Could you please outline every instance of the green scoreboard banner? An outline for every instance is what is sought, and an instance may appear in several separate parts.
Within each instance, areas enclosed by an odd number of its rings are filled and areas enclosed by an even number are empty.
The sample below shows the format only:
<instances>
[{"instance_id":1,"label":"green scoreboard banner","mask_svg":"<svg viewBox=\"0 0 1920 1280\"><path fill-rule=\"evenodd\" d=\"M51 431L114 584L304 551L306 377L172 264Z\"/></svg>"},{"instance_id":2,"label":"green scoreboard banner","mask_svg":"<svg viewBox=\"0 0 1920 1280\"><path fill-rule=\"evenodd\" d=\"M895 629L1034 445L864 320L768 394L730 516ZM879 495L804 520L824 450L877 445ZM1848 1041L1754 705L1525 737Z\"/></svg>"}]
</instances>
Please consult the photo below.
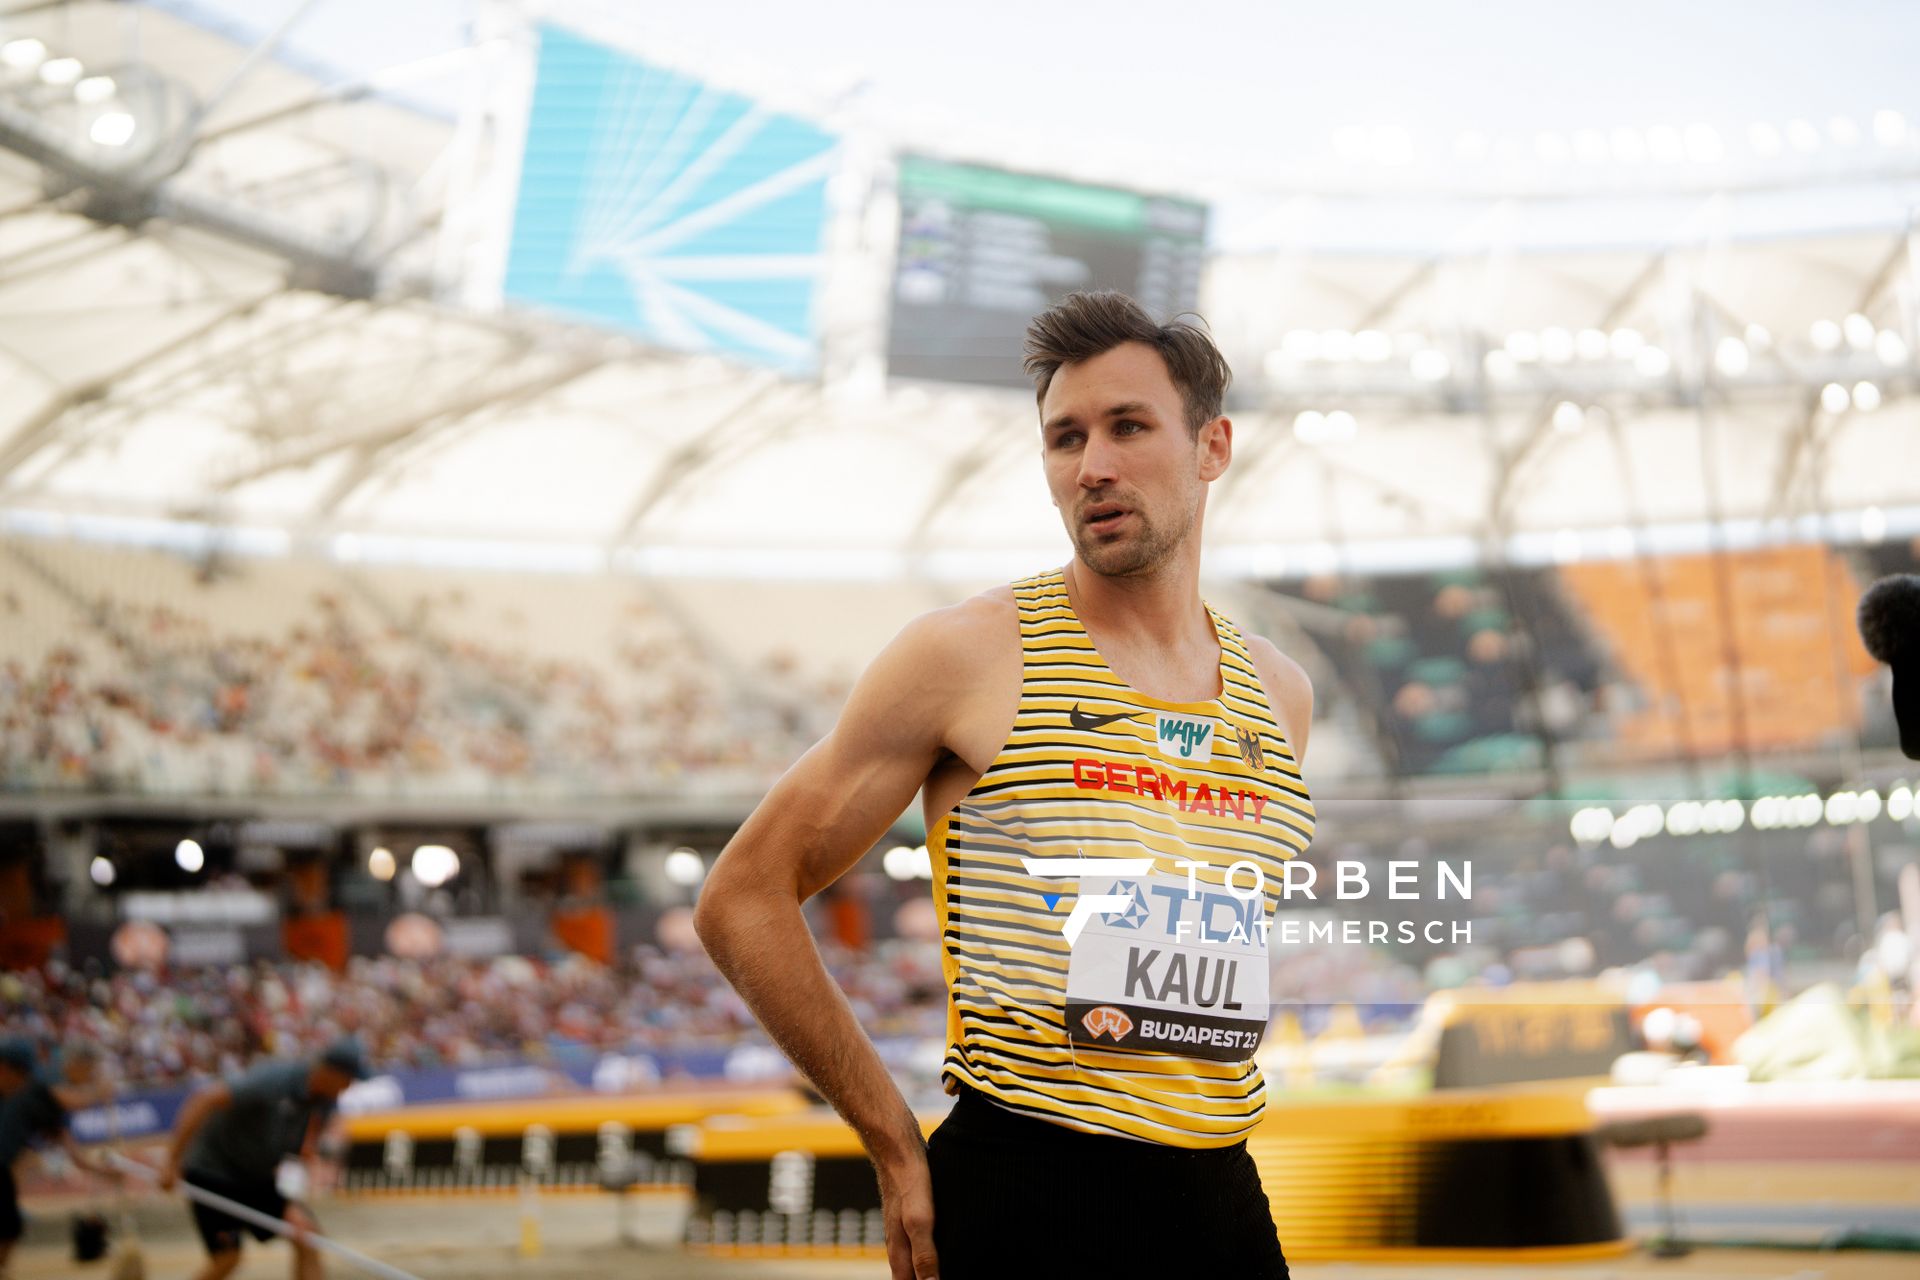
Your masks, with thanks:
<instances>
[{"instance_id":1,"label":"green scoreboard banner","mask_svg":"<svg viewBox=\"0 0 1920 1280\"><path fill-rule=\"evenodd\" d=\"M1206 206L1193 201L908 155L900 160L898 182L900 224L889 339L889 372L895 376L1026 387L1020 352L1024 328L1033 315L1075 290L1113 288L1128 292L1159 319L1197 306L1208 214Z\"/></svg>"}]
</instances>

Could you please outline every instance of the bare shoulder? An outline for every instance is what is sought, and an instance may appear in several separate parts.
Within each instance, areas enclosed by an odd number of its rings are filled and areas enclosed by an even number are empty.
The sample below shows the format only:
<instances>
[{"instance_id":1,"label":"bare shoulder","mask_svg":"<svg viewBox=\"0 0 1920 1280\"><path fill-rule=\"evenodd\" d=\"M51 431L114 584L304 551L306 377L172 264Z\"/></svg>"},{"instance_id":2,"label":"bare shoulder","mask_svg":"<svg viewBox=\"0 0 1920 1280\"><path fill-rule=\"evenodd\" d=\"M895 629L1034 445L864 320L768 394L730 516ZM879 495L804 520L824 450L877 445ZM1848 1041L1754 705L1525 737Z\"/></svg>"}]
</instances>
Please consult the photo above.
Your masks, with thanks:
<instances>
[{"instance_id":1,"label":"bare shoulder","mask_svg":"<svg viewBox=\"0 0 1920 1280\"><path fill-rule=\"evenodd\" d=\"M1303 692L1311 697L1311 682L1305 670L1297 662L1280 651L1270 640L1263 636L1247 634L1245 638L1250 655L1269 697L1279 697L1289 693Z\"/></svg>"},{"instance_id":2,"label":"bare shoulder","mask_svg":"<svg viewBox=\"0 0 1920 1280\"><path fill-rule=\"evenodd\" d=\"M1019 607L1012 585L1003 583L980 592L951 606L933 612L930 616L942 616L949 628L969 639L1004 638L1009 631L1018 634Z\"/></svg>"},{"instance_id":3,"label":"bare shoulder","mask_svg":"<svg viewBox=\"0 0 1920 1280\"><path fill-rule=\"evenodd\" d=\"M1020 653L1018 611L1011 588L998 588L912 617L877 655L855 685L838 723L839 736L862 735L874 738L880 748L897 751L948 750L965 724L976 718L981 701L1002 685L1018 688Z\"/></svg>"},{"instance_id":4,"label":"bare shoulder","mask_svg":"<svg viewBox=\"0 0 1920 1280\"><path fill-rule=\"evenodd\" d=\"M1248 651L1273 710L1282 723L1297 758L1303 758L1313 709L1313 692L1310 679L1300 664L1280 651L1271 641L1262 636L1247 634L1245 638Z\"/></svg>"},{"instance_id":5,"label":"bare shoulder","mask_svg":"<svg viewBox=\"0 0 1920 1280\"><path fill-rule=\"evenodd\" d=\"M1018 606L1011 585L999 585L951 605L929 611L911 619L895 642L905 645L916 660L939 664L928 668L925 674L933 676L943 671L958 675L974 674L984 665L999 659L1011 638L1016 652L1018 641Z\"/></svg>"}]
</instances>

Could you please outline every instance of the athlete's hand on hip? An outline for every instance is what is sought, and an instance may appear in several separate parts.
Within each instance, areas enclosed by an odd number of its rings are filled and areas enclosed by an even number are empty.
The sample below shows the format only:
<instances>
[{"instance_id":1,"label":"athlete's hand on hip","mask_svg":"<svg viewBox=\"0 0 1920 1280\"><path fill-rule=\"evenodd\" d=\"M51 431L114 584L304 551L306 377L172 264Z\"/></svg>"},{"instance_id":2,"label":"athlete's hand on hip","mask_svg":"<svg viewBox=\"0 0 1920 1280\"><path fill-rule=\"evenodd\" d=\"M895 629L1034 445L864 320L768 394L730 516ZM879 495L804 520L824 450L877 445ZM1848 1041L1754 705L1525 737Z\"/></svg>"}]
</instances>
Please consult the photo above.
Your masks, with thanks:
<instances>
[{"instance_id":1,"label":"athlete's hand on hip","mask_svg":"<svg viewBox=\"0 0 1920 1280\"><path fill-rule=\"evenodd\" d=\"M933 1240L934 1209L931 1176L924 1149L916 1149L876 1167L883 1208L887 1254L892 1280L937 1280L937 1258Z\"/></svg>"}]
</instances>

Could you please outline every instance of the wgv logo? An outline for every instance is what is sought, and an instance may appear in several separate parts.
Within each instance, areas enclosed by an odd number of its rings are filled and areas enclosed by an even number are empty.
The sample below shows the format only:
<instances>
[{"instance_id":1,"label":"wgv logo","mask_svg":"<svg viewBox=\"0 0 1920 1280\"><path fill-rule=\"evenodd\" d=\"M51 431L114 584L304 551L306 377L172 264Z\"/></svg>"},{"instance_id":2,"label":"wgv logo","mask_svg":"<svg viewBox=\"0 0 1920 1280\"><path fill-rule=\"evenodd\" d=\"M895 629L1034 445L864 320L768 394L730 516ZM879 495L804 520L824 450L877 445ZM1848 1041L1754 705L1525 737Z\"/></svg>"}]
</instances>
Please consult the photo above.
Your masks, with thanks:
<instances>
[{"instance_id":1,"label":"wgv logo","mask_svg":"<svg viewBox=\"0 0 1920 1280\"><path fill-rule=\"evenodd\" d=\"M1213 719L1160 711L1157 715L1157 738L1160 751L1164 757L1178 760L1211 759L1215 725Z\"/></svg>"}]
</instances>

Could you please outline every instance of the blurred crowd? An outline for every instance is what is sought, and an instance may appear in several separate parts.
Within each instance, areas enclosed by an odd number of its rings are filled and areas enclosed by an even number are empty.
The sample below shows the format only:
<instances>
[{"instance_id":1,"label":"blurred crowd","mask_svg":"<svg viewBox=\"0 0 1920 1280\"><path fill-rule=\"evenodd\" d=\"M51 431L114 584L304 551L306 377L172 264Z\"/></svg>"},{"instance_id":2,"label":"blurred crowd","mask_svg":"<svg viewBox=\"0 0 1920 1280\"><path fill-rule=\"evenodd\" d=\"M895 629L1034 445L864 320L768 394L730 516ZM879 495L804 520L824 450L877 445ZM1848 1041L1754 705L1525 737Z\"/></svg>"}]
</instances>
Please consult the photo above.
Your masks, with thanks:
<instances>
[{"instance_id":1,"label":"blurred crowd","mask_svg":"<svg viewBox=\"0 0 1920 1280\"><path fill-rule=\"evenodd\" d=\"M1704 842L1675 849L1653 845L1623 849L1558 845L1527 855L1476 887L1474 903L1485 924L1475 938L1496 949L1515 979L1554 977L1622 965L1645 966L1667 982L1716 978L1751 966L1756 952L1772 957L1768 970L1777 985L1787 959L1802 965L1835 967L1850 963L1867 947L1855 912L1845 833L1832 827L1807 832L1775 833L1743 842Z\"/></svg>"},{"instance_id":2,"label":"blurred crowd","mask_svg":"<svg viewBox=\"0 0 1920 1280\"><path fill-rule=\"evenodd\" d=\"M1341 677L1334 692L1351 690L1361 700L1390 766L1409 773L1473 773L1539 769L1541 733L1562 741L1605 733L1605 707L1628 692L1623 683L1608 679L1591 626L1566 609L1552 572L1520 569L1495 577L1477 570L1430 574L1319 575L1273 585L1274 589L1335 611L1340 627L1321 636L1322 651Z\"/></svg>"},{"instance_id":3,"label":"blurred crowd","mask_svg":"<svg viewBox=\"0 0 1920 1280\"><path fill-rule=\"evenodd\" d=\"M632 635L596 666L489 643L484 632L457 639L436 638L432 597L415 597L406 626L371 622L337 596L319 593L307 617L275 638L228 633L170 606L99 600L101 643L57 643L35 659L13 656L0 667L0 787L15 790L63 788L228 794L329 791L482 794L517 785L564 794L593 794L658 785L690 772L767 779L821 735L840 689L804 682L790 656L776 655L760 675L784 691L781 698L747 696L737 680L668 626L635 624ZM0 613L20 608L9 592Z\"/></svg>"},{"instance_id":4,"label":"blurred crowd","mask_svg":"<svg viewBox=\"0 0 1920 1280\"><path fill-rule=\"evenodd\" d=\"M49 1043L79 1039L99 1045L128 1085L160 1086L233 1074L259 1058L316 1052L344 1033L358 1035L377 1071L389 1071L587 1058L600 1054L725 1049L765 1040L748 1009L703 953L675 953L642 944L616 969L577 959L554 964L523 958L354 959L345 974L303 963L268 963L165 971L88 972L56 962L42 969L0 974L9 1032ZM931 942L888 942L858 954L823 942L822 954L863 1024L875 1037L942 1034L943 992L937 955Z\"/></svg>"},{"instance_id":5,"label":"blurred crowd","mask_svg":"<svg viewBox=\"0 0 1920 1280\"><path fill-rule=\"evenodd\" d=\"M611 969L583 959L355 957L343 973L309 963L277 962L150 971L49 963L45 968L0 974L0 1003L7 1011L7 1031L48 1043L81 1041L100 1046L117 1078L129 1087L164 1087L235 1074L260 1058L313 1054L342 1035L357 1035L378 1072L533 1063L592 1068L606 1055L655 1056L667 1076L684 1054L718 1053L730 1075L738 1052L754 1059L762 1072L785 1070L746 1005L700 949L644 943ZM1344 945L1291 945L1275 957L1270 998L1296 1030L1273 1032L1282 1049L1286 1036L1397 1035L1413 1027L1430 992L1531 981L1598 980L1634 1003L1647 1003L1667 983L1705 978L1744 978L1751 1016L1757 1017L1826 972L1817 957L1786 974L1790 925L1770 930L1759 919L1745 937L1718 941L1715 926L1700 930L1700 938L1614 957L1606 928L1513 946L1523 931L1498 926L1485 941L1420 960L1403 949ZM817 942L829 971L870 1037L924 1048L902 1061L935 1069L945 1032L945 995L937 939L889 938L857 951L824 937ZM1833 967L1843 985L1882 1000L1903 990L1911 953L1904 937L1883 936L1859 958L1858 971ZM1489 894L1494 919L1517 920L1530 897L1524 876Z\"/></svg>"}]
</instances>

